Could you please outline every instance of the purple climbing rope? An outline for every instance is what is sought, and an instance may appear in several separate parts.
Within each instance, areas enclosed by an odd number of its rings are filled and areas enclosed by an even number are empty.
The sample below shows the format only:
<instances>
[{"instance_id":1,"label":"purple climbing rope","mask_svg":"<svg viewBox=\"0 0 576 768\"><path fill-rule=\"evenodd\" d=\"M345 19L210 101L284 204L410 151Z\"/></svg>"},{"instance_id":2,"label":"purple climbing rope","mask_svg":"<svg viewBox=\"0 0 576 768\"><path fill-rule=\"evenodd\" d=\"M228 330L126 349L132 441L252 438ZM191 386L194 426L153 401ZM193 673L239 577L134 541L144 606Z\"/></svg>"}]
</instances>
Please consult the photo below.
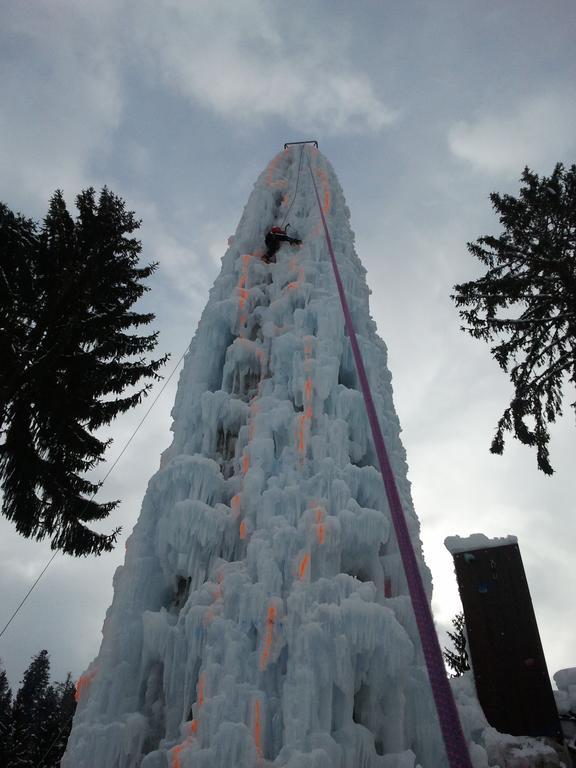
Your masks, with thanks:
<instances>
[{"instance_id":1,"label":"purple climbing rope","mask_svg":"<svg viewBox=\"0 0 576 768\"><path fill-rule=\"evenodd\" d=\"M331 239L309 157L308 163L345 320L345 324L350 341L361 387L392 518L422 645L424 655L450 768L472 768L468 749L455 703L447 678L442 655L431 612L403 510L398 490L380 427L366 372L333 248Z\"/></svg>"}]
</instances>

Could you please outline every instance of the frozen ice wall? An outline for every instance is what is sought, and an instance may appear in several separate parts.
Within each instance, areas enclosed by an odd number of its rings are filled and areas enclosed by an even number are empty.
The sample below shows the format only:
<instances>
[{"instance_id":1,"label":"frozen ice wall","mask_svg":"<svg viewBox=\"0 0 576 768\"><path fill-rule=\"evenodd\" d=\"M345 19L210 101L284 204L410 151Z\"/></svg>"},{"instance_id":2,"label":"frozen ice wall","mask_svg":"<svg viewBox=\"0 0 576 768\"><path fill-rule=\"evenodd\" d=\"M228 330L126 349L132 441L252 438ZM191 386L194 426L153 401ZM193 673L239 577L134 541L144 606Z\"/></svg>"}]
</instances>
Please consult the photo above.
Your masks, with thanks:
<instances>
[{"instance_id":1,"label":"frozen ice wall","mask_svg":"<svg viewBox=\"0 0 576 768\"><path fill-rule=\"evenodd\" d=\"M357 257L344 196L331 166L316 149L295 147L278 154L259 177L224 258L182 372L173 413L174 438L148 488L138 523L128 541L125 563L114 576L114 601L105 618L101 651L80 682L79 704L63 768L248 768L268 765L302 768L441 768L445 762L410 604L374 452L310 178L309 161L317 180L385 437L417 553L421 550L383 343L370 316L365 271ZM266 230L288 214L293 234L304 240L300 249L283 244L275 264L261 261ZM429 573L421 560L425 584L431 590Z\"/></svg>"}]
</instances>

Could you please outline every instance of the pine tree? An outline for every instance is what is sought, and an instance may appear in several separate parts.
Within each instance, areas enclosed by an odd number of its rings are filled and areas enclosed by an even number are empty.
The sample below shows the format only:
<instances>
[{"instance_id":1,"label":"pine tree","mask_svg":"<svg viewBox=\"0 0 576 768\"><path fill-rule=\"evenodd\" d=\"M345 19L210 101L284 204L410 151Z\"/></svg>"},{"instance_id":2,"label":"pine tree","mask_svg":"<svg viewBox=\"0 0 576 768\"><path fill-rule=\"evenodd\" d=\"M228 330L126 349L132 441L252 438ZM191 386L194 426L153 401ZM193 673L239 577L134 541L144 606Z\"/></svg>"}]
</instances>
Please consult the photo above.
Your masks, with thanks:
<instances>
[{"instance_id":1,"label":"pine tree","mask_svg":"<svg viewBox=\"0 0 576 768\"><path fill-rule=\"evenodd\" d=\"M69 673L64 683L56 683L53 687L52 705L47 699L45 706L47 715L44 728L43 741L42 764L43 768L58 768L66 747L72 724L72 720L76 707L75 693L76 689Z\"/></svg>"},{"instance_id":2,"label":"pine tree","mask_svg":"<svg viewBox=\"0 0 576 768\"><path fill-rule=\"evenodd\" d=\"M521 178L522 186L518 197L493 193L489 197L504 229L498 237L485 236L468 245L468 251L489 268L482 277L456 286L453 298L466 325L463 329L474 337L493 344L490 351L504 371L509 372L514 389L512 400L499 421L491 447L492 453L503 454L506 432L511 432L524 444L536 447L538 467L547 474L554 472L549 460L549 426L562 413L563 397L566 381L576 384L576 164L565 170L563 164L557 164L551 176L541 178L526 167Z\"/></svg>"},{"instance_id":3,"label":"pine tree","mask_svg":"<svg viewBox=\"0 0 576 768\"><path fill-rule=\"evenodd\" d=\"M5 671L0 669L0 768L21 768L26 765L38 768L58 768L66 747L76 706L75 695L75 686L69 673L64 683L50 683L50 662L48 652L44 650L35 656L24 674L21 686L13 702Z\"/></svg>"},{"instance_id":4,"label":"pine tree","mask_svg":"<svg viewBox=\"0 0 576 768\"><path fill-rule=\"evenodd\" d=\"M12 694L5 670L0 668L0 766L7 766L11 757L12 745Z\"/></svg>"},{"instance_id":5,"label":"pine tree","mask_svg":"<svg viewBox=\"0 0 576 768\"><path fill-rule=\"evenodd\" d=\"M3 439L0 449L0 478L4 492L2 512L22 535L40 540L49 535L52 547L74 555L98 554L112 548L120 529L108 534L97 533L86 524L106 518L118 501L98 503L92 499L100 486L84 476L102 461L109 441L100 439L94 432L139 403L152 384L140 385L141 379L159 379L157 372L167 358L146 359L157 343L157 332L146 336L127 332L152 322L154 314L134 312L130 307L149 289L141 283L155 271L157 264L137 267L142 244L131 235L141 225L118 197L104 187L97 201L94 189L84 190L76 199L79 215L74 222L67 209L61 192L55 192L42 227L0 205L0 351L6 364L0 374L0 427Z\"/></svg>"},{"instance_id":6,"label":"pine tree","mask_svg":"<svg viewBox=\"0 0 576 768\"><path fill-rule=\"evenodd\" d=\"M36 766L40 761L43 752L45 733L45 723L47 716L47 700L51 699L51 688L49 684L50 670L50 662L47 650L41 650L32 660L23 677L22 684L15 697L13 708L13 736L12 763L22 768Z\"/></svg>"},{"instance_id":7,"label":"pine tree","mask_svg":"<svg viewBox=\"0 0 576 768\"><path fill-rule=\"evenodd\" d=\"M446 663L452 672L454 677L460 676L470 669L466 647L465 624L464 613L458 613L452 618L452 624L455 632L448 632L448 636L452 642L453 648L444 648L443 655Z\"/></svg>"}]
</instances>

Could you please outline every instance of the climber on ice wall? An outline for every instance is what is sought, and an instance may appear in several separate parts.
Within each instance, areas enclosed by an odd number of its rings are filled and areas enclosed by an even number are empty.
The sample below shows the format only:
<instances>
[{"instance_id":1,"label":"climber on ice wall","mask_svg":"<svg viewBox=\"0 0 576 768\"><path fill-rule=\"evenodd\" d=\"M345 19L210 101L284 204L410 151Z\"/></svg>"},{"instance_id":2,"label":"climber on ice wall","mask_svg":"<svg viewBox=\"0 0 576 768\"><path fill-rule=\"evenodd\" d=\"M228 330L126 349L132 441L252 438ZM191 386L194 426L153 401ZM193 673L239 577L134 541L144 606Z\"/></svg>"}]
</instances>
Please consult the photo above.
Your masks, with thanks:
<instances>
[{"instance_id":1,"label":"climber on ice wall","mask_svg":"<svg viewBox=\"0 0 576 768\"><path fill-rule=\"evenodd\" d=\"M300 239L288 236L287 233L288 226L284 229L274 225L268 232L265 237L265 242L267 250L262 258L267 263L276 262L276 254L282 242L287 242L291 245L299 245L303 242Z\"/></svg>"}]
</instances>

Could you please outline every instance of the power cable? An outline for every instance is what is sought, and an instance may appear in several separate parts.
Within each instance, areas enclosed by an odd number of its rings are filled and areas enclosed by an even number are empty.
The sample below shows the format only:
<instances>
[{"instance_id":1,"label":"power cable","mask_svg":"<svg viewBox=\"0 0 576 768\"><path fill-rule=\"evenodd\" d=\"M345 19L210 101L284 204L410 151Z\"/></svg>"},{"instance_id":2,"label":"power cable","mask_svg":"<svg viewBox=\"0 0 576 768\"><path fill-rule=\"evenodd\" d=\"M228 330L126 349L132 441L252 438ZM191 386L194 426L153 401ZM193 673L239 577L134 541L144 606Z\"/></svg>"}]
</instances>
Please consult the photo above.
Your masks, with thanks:
<instances>
[{"instance_id":1,"label":"power cable","mask_svg":"<svg viewBox=\"0 0 576 768\"><path fill-rule=\"evenodd\" d=\"M0 638L1 638L15 617L26 601L29 596L36 586L44 574L55 558L60 552L56 551L49 560L44 567L24 597L21 601L0 633Z\"/></svg>"},{"instance_id":2,"label":"power cable","mask_svg":"<svg viewBox=\"0 0 576 768\"><path fill-rule=\"evenodd\" d=\"M188 351L190 344L188 344L170 374L165 380L162 386L149 407L134 430L111 466L105 475L98 488L86 502L86 506L91 502L102 487L116 466L147 418L170 381L172 379L184 357ZM42 570L39 575L12 614L9 619L0 632L0 638L2 637L31 594L46 571L59 553L58 549L51 557Z\"/></svg>"}]
</instances>

